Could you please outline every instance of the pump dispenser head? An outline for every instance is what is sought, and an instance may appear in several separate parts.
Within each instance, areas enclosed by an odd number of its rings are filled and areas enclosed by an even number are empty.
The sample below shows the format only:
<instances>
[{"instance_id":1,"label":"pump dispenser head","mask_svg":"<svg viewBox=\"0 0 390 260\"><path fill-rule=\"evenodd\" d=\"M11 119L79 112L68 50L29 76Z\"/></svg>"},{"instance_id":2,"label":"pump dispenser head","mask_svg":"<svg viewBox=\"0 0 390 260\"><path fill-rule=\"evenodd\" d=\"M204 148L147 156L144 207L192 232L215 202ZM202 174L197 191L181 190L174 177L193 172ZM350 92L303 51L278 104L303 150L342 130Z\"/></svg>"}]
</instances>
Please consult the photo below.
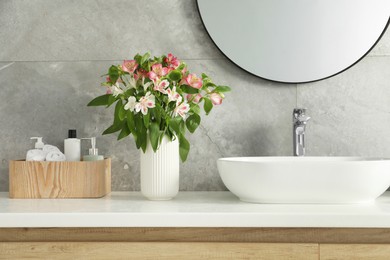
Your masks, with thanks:
<instances>
[{"instance_id":1,"label":"pump dispenser head","mask_svg":"<svg viewBox=\"0 0 390 260\"><path fill-rule=\"evenodd\" d=\"M37 140L35 144L35 149L43 149L44 145L44 144L42 140L44 138L40 137L32 137L29 139L34 140L34 139Z\"/></svg>"},{"instance_id":2,"label":"pump dispenser head","mask_svg":"<svg viewBox=\"0 0 390 260\"><path fill-rule=\"evenodd\" d=\"M80 138L83 140L91 140L91 148L87 151L89 151L88 154L89 155L98 155L98 149L96 147L96 137L92 137L90 138Z\"/></svg>"}]
</instances>

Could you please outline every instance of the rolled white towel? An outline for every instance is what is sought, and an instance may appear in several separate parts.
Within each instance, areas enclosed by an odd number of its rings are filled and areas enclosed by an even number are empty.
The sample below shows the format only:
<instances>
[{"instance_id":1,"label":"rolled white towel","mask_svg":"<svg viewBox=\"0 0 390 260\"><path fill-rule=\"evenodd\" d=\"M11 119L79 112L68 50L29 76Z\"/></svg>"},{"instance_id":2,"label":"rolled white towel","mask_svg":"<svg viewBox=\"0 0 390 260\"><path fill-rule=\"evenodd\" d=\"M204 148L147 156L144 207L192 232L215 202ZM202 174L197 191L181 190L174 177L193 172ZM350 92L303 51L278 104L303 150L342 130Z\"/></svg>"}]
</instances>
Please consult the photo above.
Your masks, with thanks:
<instances>
[{"instance_id":1,"label":"rolled white towel","mask_svg":"<svg viewBox=\"0 0 390 260\"><path fill-rule=\"evenodd\" d=\"M48 153L52 151L60 152L59 148L56 148L58 147L51 145L48 144L44 145L42 149L46 157Z\"/></svg>"},{"instance_id":2,"label":"rolled white towel","mask_svg":"<svg viewBox=\"0 0 390 260\"><path fill-rule=\"evenodd\" d=\"M45 153L41 150L39 149L30 149L32 150L28 150L26 156L26 161L44 161L46 156L45 157Z\"/></svg>"},{"instance_id":3,"label":"rolled white towel","mask_svg":"<svg viewBox=\"0 0 390 260\"><path fill-rule=\"evenodd\" d=\"M62 152L58 151L50 151L46 156L46 161L66 161L66 157L65 156Z\"/></svg>"}]
</instances>

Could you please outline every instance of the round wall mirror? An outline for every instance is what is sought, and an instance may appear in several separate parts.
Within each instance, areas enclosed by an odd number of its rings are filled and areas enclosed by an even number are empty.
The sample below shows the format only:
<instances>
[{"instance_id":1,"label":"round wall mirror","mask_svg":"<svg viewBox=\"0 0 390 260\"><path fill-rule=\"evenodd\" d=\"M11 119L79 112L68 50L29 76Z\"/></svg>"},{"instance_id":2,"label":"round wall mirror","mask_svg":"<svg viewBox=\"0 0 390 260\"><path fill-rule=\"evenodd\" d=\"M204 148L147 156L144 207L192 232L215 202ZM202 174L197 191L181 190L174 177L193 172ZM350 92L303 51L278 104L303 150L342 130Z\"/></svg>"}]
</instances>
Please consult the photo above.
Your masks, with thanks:
<instances>
[{"instance_id":1,"label":"round wall mirror","mask_svg":"<svg viewBox=\"0 0 390 260\"><path fill-rule=\"evenodd\" d=\"M390 10L390 0L255 0L197 0L198 8L205 27L211 38L219 49L234 63L246 71L262 78L274 81L288 83L300 83L321 80L335 75L351 67L366 55L375 45L384 33L389 22Z\"/></svg>"}]
</instances>

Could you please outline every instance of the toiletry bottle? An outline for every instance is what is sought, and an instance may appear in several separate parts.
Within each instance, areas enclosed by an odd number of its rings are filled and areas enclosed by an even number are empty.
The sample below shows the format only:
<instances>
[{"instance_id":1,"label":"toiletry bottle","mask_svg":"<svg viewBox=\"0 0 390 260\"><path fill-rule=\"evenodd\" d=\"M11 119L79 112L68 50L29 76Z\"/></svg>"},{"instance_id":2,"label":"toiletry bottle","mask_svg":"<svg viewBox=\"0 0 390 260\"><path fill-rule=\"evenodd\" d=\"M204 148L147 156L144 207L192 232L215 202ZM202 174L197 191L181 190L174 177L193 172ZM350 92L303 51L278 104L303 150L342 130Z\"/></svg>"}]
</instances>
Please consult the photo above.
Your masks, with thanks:
<instances>
[{"instance_id":1,"label":"toiletry bottle","mask_svg":"<svg viewBox=\"0 0 390 260\"><path fill-rule=\"evenodd\" d=\"M81 144L80 139L77 138L77 133L75 129L72 129L68 131L68 138L64 140L64 153L67 161L80 161L81 153Z\"/></svg>"},{"instance_id":2,"label":"toiletry bottle","mask_svg":"<svg viewBox=\"0 0 390 260\"><path fill-rule=\"evenodd\" d=\"M29 138L32 140L35 139L37 140L35 144L35 149L40 149L42 150L44 146L44 144L42 140L42 137L33 137Z\"/></svg>"},{"instance_id":3,"label":"toiletry bottle","mask_svg":"<svg viewBox=\"0 0 390 260\"><path fill-rule=\"evenodd\" d=\"M84 155L83 157L83 161L91 161L104 160L104 158L102 155L98 155L98 150L96 147L96 137L91 137L93 138L82 138L82 140L91 140L91 147L88 151L88 155Z\"/></svg>"}]
</instances>

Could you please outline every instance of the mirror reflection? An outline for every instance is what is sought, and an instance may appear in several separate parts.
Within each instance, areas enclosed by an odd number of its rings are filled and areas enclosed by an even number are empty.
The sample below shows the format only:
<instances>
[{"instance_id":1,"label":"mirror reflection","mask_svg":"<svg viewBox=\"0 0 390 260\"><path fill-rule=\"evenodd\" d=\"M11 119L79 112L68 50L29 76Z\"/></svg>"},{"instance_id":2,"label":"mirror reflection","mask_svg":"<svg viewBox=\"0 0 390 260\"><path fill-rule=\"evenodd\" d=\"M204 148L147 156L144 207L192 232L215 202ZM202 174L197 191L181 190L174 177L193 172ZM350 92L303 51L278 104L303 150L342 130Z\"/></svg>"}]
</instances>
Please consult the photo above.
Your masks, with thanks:
<instances>
[{"instance_id":1,"label":"mirror reflection","mask_svg":"<svg viewBox=\"0 0 390 260\"><path fill-rule=\"evenodd\" d=\"M269 80L288 83L299 83L320 80L337 74L347 69L355 64L361 59L373 48L384 32L388 24L390 11L390 0L293 0L197 0L200 14L206 29L212 39L219 49L234 63L243 69L255 75Z\"/></svg>"}]
</instances>

